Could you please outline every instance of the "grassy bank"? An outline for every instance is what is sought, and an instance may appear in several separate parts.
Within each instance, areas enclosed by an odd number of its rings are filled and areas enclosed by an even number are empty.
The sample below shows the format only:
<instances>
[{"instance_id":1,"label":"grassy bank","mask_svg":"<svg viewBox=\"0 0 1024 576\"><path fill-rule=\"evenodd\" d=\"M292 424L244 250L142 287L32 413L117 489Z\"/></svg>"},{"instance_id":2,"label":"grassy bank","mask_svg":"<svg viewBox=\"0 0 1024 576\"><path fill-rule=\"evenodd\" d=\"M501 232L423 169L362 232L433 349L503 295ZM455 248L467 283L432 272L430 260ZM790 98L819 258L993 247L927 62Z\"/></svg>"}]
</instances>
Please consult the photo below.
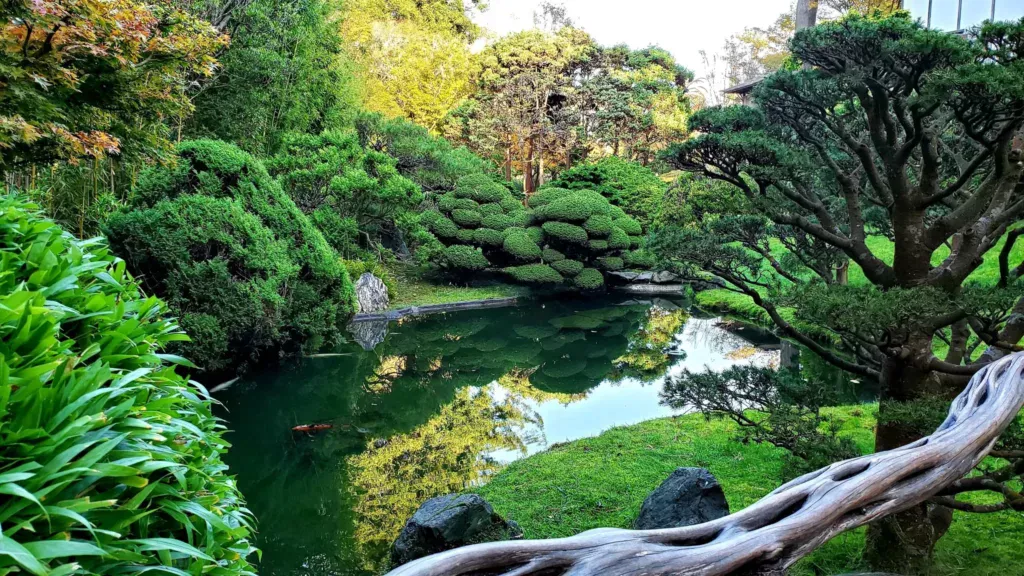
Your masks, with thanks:
<instances>
[{"instance_id":1,"label":"grassy bank","mask_svg":"<svg viewBox=\"0 0 1024 576\"><path fill-rule=\"evenodd\" d=\"M403 267L389 270L393 281L392 289L394 294L389 308L396 309L411 306L419 306L433 304L442 304L466 301L513 297L524 297L530 294L529 289L522 286L498 283L475 287L462 286L431 281L420 275L416 269Z\"/></svg>"},{"instance_id":2,"label":"grassy bank","mask_svg":"<svg viewBox=\"0 0 1024 576\"><path fill-rule=\"evenodd\" d=\"M706 421L700 414L655 420L632 426L612 429L599 436L555 446L550 450L513 463L478 490L502 514L521 523L528 538L559 538L597 527L629 527L646 496L678 466L699 466L708 468L721 481L733 512L746 507L776 488L780 483L783 451L770 446L735 442L736 427L725 420ZM959 513L951 530L939 545L935 575L1001 576L1024 573L1024 553L1018 540L1024 532L1024 517L1019 514L975 515ZM864 537L862 529L837 537L803 561L790 573L796 576L837 574L862 568L859 562ZM844 421L842 433L852 438L864 453L873 445L874 405L836 409Z\"/></svg>"}]
</instances>

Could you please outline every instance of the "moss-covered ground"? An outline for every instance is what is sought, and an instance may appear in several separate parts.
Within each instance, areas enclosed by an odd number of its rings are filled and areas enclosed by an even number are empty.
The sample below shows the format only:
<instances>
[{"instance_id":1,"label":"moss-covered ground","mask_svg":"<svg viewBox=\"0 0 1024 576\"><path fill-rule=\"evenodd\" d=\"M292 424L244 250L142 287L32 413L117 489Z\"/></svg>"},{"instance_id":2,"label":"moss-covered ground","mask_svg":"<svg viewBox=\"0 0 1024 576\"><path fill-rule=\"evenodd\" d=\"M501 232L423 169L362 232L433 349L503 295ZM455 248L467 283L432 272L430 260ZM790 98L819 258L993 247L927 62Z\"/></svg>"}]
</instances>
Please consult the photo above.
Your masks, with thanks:
<instances>
[{"instance_id":1,"label":"moss-covered ground","mask_svg":"<svg viewBox=\"0 0 1024 576\"><path fill-rule=\"evenodd\" d=\"M406 307L500 298L529 296L530 290L524 287L497 282L479 286L467 286L426 279L416 268L397 266L390 270L392 282L391 288L392 294L390 309L396 309Z\"/></svg>"},{"instance_id":2,"label":"moss-covered ground","mask_svg":"<svg viewBox=\"0 0 1024 576\"><path fill-rule=\"evenodd\" d=\"M521 523L528 538L566 537L596 527L629 527L646 496L678 466L698 466L707 468L721 481L733 512L746 507L776 488L782 480L783 451L768 445L747 444L737 441L736 426L726 420L710 420L698 414L654 420L631 426L611 429L599 436L554 446L549 450L511 464L478 490L500 513ZM931 573L937 575L1003 576L1024 574L1024 550L1020 539L1024 531L1024 515L1011 513L984 515L958 513L952 529L938 544L936 565ZM837 537L811 555L790 572L793 576L839 574L863 569L860 559L865 533L862 529ZM872 450L875 405L863 405L834 409L843 423L842 434L852 437L863 453Z\"/></svg>"}]
</instances>

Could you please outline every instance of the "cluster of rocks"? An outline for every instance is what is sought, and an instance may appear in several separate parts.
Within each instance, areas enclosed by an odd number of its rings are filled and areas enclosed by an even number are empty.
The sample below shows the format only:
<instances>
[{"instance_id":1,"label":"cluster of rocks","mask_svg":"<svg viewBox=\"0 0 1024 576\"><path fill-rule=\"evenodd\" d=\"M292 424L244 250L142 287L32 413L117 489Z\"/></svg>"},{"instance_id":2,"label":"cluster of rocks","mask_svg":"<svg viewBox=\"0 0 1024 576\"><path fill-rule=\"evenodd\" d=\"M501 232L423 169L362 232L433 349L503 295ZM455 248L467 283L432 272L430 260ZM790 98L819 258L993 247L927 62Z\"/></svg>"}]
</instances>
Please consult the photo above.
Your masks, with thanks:
<instances>
[{"instance_id":1,"label":"cluster of rocks","mask_svg":"<svg viewBox=\"0 0 1024 576\"><path fill-rule=\"evenodd\" d=\"M407 522L392 549L392 562L396 566L433 554L470 544L523 538L523 532L519 525L496 514L492 506L476 494L451 495L435 497L425 502ZM720 518L729 514L729 507L720 484L710 472L701 468L679 468L645 499L634 525L635 529L658 529L694 525Z\"/></svg>"}]
</instances>

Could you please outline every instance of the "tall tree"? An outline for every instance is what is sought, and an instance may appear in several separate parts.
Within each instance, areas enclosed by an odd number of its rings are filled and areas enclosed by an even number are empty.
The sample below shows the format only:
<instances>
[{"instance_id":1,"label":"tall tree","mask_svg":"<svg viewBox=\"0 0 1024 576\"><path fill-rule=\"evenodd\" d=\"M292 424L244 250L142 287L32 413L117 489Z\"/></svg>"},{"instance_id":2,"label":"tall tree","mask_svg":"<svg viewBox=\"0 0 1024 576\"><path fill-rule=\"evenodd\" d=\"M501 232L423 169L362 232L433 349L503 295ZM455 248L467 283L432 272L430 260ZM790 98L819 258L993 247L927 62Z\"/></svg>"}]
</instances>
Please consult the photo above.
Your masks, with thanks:
<instances>
[{"instance_id":1,"label":"tall tree","mask_svg":"<svg viewBox=\"0 0 1024 576\"><path fill-rule=\"evenodd\" d=\"M882 393L876 450L889 450L913 441L920 432L895 415L906 405L954 395L987 362L1021 346L1024 323L1021 279L1005 278L1006 290L969 281L985 257L1024 217L1024 196L1021 131L1024 124L1024 22L987 24L966 38L926 29L903 15L882 19L855 15L798 32L789 47L805 66L769 75L756 92L758 107L707 108L694 116L690 126L702 134L673 148L667 158L677 166L732 185L747 199L743 209L705 221L694 230L664 230L655 241L658 252L682 272L714 276L761 307L783 333L815 350L830 362L857 375L880 380ZM1002 491L998 480L1016 476L1020 461L977 482L957 483L942 500L879 521L869 532L868 558L877 566L903 573L918 569L950 522L948 506L970 508L953 499L957 493L978 490ZM864 285L844 285L835 272L846 260L855 263L865 278ZM804 326L841 343L838 350L825 348ZM784 314L782 306L793 307L796 321ZM946 352L937 354L935 342L942 342Z\"/></svg>"}]
</instances>

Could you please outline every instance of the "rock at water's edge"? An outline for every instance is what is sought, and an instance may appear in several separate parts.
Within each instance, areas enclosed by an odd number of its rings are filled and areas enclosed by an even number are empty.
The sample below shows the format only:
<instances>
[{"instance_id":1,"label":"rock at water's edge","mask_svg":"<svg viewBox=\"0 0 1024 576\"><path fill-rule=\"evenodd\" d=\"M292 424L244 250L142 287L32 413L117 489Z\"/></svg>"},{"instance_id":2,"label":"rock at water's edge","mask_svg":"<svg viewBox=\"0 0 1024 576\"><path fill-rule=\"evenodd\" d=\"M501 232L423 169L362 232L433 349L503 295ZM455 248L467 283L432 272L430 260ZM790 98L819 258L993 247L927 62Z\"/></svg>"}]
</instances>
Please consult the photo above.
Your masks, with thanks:
<instances>
[{"instance_id":1,"label":"rock at water's edge","mask_svg":"<svg viewBox=\"0 0 1024 576\"><path fill-rule=\"evenodd\" d=\"M383 342L388 333L389 323L386 319L369 321L353 322L348 325L348 329L354 341L367 351L373 350L376 346Z\"/></svg>"},{"instance_id":2,"label":"rock at water's edge","mask_svg":"<svg viewBox=\"0 0 1024 576\"><path fill-rule=\"evenodd\" d=\"M708 470L701 468L677 468L664 482L645 499L638 517L634 525L635 529L657 529L696 525L729 515L729 507L722 489L716 478Z\"/></svg>"},{"instance_id":3,"label":"rock at water's edge","mask_svg":"<svg viewBox=\"0 0 1024 576\"><path fill-rule=\"evenodd\" d=\"M495 513L491 505L478 495L472 494L455 495L451 494L431 499L424 503L407 522L392 548L392 562L396 566L436 553L470 544L511 539L522 537L522 529L514 522L507 522Z\"/></svg>"},{"instance_id":4,"label":"rock at water's edge","mask_svg":"<svg viewBox=\"0 0 1024 576\"><path fill-rule=\"evenodd\" d=\"M359 278L355 284L355 290L357 301L357 312L362 313L372 313L387 309L389 305L389 300L387 287L382 280L370 273L363 273Z\"/></svg>"}]
</instances>

